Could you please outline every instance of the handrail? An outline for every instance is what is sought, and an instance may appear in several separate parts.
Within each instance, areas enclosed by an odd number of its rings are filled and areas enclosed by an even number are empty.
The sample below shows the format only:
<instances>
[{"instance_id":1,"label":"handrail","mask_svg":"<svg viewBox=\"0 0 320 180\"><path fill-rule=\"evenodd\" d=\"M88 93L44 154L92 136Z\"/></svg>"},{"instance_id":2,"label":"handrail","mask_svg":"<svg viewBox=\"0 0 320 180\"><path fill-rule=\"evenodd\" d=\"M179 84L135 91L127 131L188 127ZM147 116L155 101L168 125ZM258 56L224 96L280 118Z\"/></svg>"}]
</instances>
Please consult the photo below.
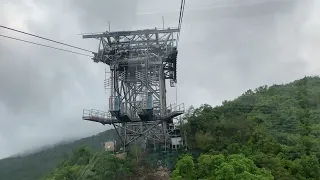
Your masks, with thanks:
<instances>
[{"instance_id":1,"label":"handrail","mask_svg":"<svg viewBox=\"0 0 320 180\"><path fill-rule=\"evenodd\" d=\"M94 109L89 109L91 110L85 109L83 109L83 117L88 117L93 118L91 117L102 119L115 119L111 116L110 112L106 112Z\"/></svg>"},{"instance_id":2,"label":"handrail","mask_svg":"<svg viewBox=\"0 0 320 180\"><path fill-rule=\"evenodd\" d=\"M166 108L172 112L183 111L184 113L185 109L184 103L178 105L174 104L171 104Z\"/></svg>"}]
</instances>

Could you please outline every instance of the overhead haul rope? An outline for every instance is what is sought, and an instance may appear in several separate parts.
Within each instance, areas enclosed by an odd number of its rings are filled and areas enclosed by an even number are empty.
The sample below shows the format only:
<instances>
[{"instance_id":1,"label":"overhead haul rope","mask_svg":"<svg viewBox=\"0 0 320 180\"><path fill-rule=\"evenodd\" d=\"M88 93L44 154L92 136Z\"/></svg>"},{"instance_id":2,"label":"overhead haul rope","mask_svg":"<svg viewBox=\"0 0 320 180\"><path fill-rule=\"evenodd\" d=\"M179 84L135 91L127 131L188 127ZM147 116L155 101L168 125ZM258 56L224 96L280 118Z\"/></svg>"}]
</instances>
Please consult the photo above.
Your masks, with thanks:
<instances>
[{"instance_id":1,"label":"overhead haul rope","mask_svg":"<svg viewBox=\"0 0 320 180\"><path fill-rule=\"evenodd\" d=\"M92 57L94 56L89 55L76 52L64 49L53 47L51 46L38 43L36 43L34 42L21 39L8 36L4 35L1 35L0 33L0 37L9 38L7 39L15 40L28 43L40 46L49 48L53 49L67 52L80 55L85 56Z\"/></svg>"},{"instance_id":2,"label":"overhead haul rope","mask_svg":"<svg viewBox=\"0 0 320 180\"><path fill-rule=\"evenodd\" d=\"M178 34L177 38L177 42L179 42L180 32L182 24L183 17L185 4L185 0L181 0L180 12L178 26L179 31Z\"/></svg>"},{"instance_id":3,"label":"overhead haul rope","mask_svg":"<svg viewBox=\"0 0 320 180\"><path fill-rule=\"evenodd\" d=\"M181 0L180 12L179 16L178 29L179 31L177 35L177 49L178 47L178 46L180 34L182 23L184 11L185 4L185 0ZM177 83L175 84L176 94L176 106L178 106L178 96Z\"/></svg>"},{"instance_id":4,"label":"overhead haul rope","mask_svg":"<svg viewBox=\"0 0 320 180\"><path fill-rule=\"evenodd\" d=\"M36 35L25 32L15 29L1 25L0 24L0 28L2 28L17 32L31 36L45 40L49 41L63 45L74 48L88 52L94 53L93 51L87 50L82 48L67 44L57 41L43 37Z\"/></svg>"}]
</instances>

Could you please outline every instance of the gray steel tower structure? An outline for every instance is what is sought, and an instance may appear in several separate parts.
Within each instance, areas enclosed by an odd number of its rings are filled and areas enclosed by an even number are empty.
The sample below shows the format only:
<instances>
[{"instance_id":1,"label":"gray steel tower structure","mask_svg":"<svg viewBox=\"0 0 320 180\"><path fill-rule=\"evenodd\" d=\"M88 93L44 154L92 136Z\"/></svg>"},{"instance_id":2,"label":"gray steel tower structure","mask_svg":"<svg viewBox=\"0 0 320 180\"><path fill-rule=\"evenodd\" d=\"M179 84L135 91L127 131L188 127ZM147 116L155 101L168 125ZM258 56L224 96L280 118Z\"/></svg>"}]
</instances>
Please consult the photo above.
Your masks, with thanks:
<instances>
[{"instance_id":1,"label":"gray steel tower structure","mask_svg":"<svg viewBox=\"0 0 320 180\"><path fill-rule=\"evenodd\" d=\"M113 125L121 139L124 149L131 143L140 141L141 145L154 144L158 144L166 151L170 142L170 138L175 130L172 127L174 118L184 113L184 104L176 105L167 105L166 98L166 80L170 81L170 86L174 87L177 80L177 38L180 29L159 29L155 28L135 31L127 31L107 32L95 34L84 34L82 38L93 38L100 41L98 52L94 54L93 61L97 63L100 62L107 64L110 68L109 74L105 80L105 87L110 88L109 108L109 112L105 112L93 109L89 110L83 110L83 119L100 123Z\"/></svg>"}]
</instances>

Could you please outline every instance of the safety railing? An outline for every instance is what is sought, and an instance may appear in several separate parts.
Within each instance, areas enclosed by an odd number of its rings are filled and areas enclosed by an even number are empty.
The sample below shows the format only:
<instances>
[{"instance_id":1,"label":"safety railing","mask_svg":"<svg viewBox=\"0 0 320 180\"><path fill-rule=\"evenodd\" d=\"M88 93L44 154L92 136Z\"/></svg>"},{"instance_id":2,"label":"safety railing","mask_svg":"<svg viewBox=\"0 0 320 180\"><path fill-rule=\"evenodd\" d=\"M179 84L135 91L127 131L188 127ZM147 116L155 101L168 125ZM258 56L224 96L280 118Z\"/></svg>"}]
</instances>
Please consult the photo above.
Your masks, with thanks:
<instances>
[{"instance_id":1,"label":"safety railing","mask_svg":"<svg viewBox=\"0 0 320 180\"><path fill-rule=\"evenodd\" d=\"M184 112L185 110L185 108L184 103L178 105L174 104L170 104L167 108L167 113L176 112Z\"/></svg>"},{"instance_id":2,"label":"safety railing","mask_svg":"<svg viewBox=\"0 0 320 180\"><path fill-rule=\"evenodd\" d=\"M180 129L180 128L179 124L178 124L174 122L175 123L169 124L167 125L167 129L170 130Z\"/></svg>"},{"instance_id":3,"label":"safety railing","mask_svg":"<svg viewBox=\"0 0 320 180\"><path fill-rule=\"evenodd\" d=\"M114 119L109 112L99 111L101 110L89 109L91 110L84 109L83 112L83 118L91 119L102 120L110 120Z\"/></svg>"}]
</instances>

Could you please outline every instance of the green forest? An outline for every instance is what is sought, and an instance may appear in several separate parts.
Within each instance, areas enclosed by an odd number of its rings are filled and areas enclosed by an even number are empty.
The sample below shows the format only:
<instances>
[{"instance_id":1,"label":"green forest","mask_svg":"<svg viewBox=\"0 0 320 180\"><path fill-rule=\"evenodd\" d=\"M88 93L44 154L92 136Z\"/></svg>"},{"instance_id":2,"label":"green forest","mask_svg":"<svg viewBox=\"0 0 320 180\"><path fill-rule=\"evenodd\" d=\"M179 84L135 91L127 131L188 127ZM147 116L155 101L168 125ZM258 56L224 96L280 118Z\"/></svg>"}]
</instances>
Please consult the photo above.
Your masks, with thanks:
<instances>
[{"instance_id":1,"label":"green forest","mask_svg":"<svg viewBox=\"0 0 320 180\"><path fill-rule=\"evenodd\" d=\"M180 152L178 157L170 174L170 179L175 180L283 180L315 180L320 179L320 167L319 163L320 153L320 77L306 77L287 84L267 86L262 86L252 90L248 90L236 99L222 102L222 105L214 107L206 104L196 108L190 107L184 116L181 130L185 132L188 145L188 149ZM126 158L119 158L109 153L90 149L92 145L84 143L89 147L81 146L65 156L57 155L61 160L54 169L46 169L45 173L41 173L41 180L72 180L80 178L88 180L113 179L137 179L141 174L154 173L156 168L147 162L143 153L138 149L132 150ZM9 174L3 177L3 172L20 172L19 169L11 169L15 166L9 166L13 160L7 159L5 169L0 160L0 179L13 180ZM44 151L41 155L36 156L24 162L24 166L29 166L28 163L41 162L45 159L48 151ZM140 167L145 167L142 171ZM29 169L31 174L33 170Z\"/></svg>"},{"instance_id":2,"label":"green forest","mask_svg":"<svg viewBox=\"0 0 320 180\"><path fill-rule=\"evenodd\" d=\"M35 153L29 155L23 156L24 155L2 159L0 161L0 180L35 180L48 174L60 163L64 161L66 158L72 154L73 150L84 145L88 146L94 152L98 152L102 150L103 146L102 142L112 140L117 139L117 135L115 131L111 129L93 136L85 138L75 141L67 143L63 143L57 144L52 147L43 148L43 149Z\"/></svg>"},{"instance_id":3,"label":"green forest","mask_svg":"<svg viewBox=\"0 0 320 180\"><path fill-rule=\"evenodd\" d=\"M164 170L165 176L160 175L155 166L147 160L148 155L141 151L140 146L132 146L126 157L121 157L106 151L93 152L91 149L86 146L81 146L78 148L76 148L70 156L66 157L64 161L60 162L58 166L50 173L40 179L41 180L108 180L141 180L141 178L148 180L165 180L169 179L169 172Z\"/></svg>"},{"instance_id":4,"label":"green forest","mask_svg":"<svg viewBox=\"0 0 320 180\"><path fill-rule=\"evenodd\" d=\"M187 137L190 150L193 150L199 153L191 153L184 156L178 161L172 174L172 179L176 180L180 179L187 180L191 179L222 180L252 180L305 180L320 179L320 167L319 163L320 153L320 141L319 137L320 133L320 77L304 77L304 78L285 85L262 86L255 89L247 91L233 101L224 101L221 106L213 107L208 105L204 105L196 109L190 109L185 118L186 123L183 128L187 131Z\"/></svg>"}]
</instances>

